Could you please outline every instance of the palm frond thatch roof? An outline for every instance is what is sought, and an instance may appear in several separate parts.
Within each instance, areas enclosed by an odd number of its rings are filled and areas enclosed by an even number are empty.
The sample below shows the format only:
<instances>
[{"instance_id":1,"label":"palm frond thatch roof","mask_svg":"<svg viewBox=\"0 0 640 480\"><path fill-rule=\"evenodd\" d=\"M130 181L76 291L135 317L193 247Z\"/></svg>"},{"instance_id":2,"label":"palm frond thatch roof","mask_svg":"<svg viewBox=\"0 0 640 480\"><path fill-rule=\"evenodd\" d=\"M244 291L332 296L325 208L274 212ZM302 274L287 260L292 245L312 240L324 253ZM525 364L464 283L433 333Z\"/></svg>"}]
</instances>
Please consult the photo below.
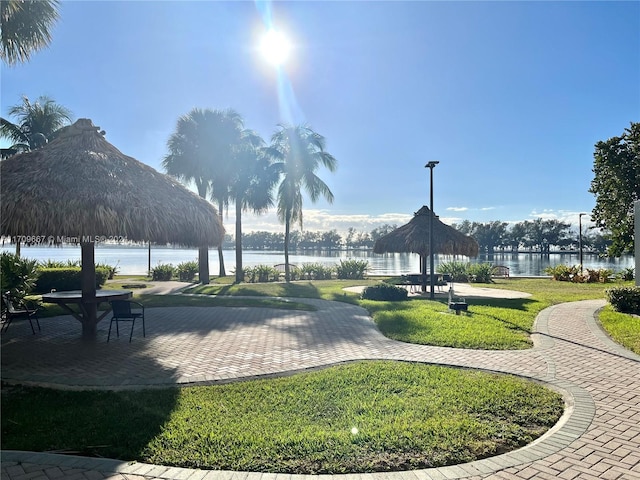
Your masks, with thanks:
<instances>
[{"instance_id":1,"label":"palm frond thatch roof","mask_svg":"<svg viewBox=\"0 0 640 480\"><path fill-rule=\"evenodd\" d=\"M0 162L0 177L1 235L12 236L92 237L99 236L125 237L131 241L149 241L190 246L215 246L220 244L224 235L224 230L218 219L217 210L208 202L187 189L170 177L122 153L107 141L89 119L79 119L76 123L61 130L56 139L38 150L12 156Z\"/></svg>"},{"instance_id":2,"label":"palm frond thatch roof","mask_svg":"<svg viewBox=\"0 0 640 480\"><path fill-rule=\"evenodd\" d=\"M374 243L374 253L399 252L406 252L415 253L425 256L430 255L429 246L430 217L433 216L433 245L434 253L465 255L471 257L477 256L479 248L476 240L443 223L427 206L423 206L419 211L414 214L414 218L408 223L381 237Z\"/></svg>"}]
</instances>

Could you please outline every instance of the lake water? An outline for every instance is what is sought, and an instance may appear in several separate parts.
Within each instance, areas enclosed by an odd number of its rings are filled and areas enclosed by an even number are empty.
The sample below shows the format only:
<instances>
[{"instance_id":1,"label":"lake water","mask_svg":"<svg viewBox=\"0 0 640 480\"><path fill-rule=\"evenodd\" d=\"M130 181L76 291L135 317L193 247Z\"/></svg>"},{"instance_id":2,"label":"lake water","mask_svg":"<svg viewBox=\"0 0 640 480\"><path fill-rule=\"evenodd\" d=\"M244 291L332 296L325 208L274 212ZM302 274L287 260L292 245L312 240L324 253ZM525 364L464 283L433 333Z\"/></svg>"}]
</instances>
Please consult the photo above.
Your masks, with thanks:
<instances>
[{"instance_id":1,"label":"lake water","mask_svg":"<svg viewBox=\"0 0 640 480\"><path fill-rule=\"evenodd\" d=\"M375 254L370 251L334 251L332 252L300 252L290 253L290 263L298 265L309 263L319 263L329 266L337 264L340 260L363 259L369 262L371 275L394 275L420 272L419 256L415 254ZM510 254L496 254L492 258L480 257L470 260L474 262L488 262L509 267L511 276L543 276L545 268L559 264L576 265L580 262L577 254L555 254L545 255L524 253ZM117 265L120 274L146 274L148 269L148 247L114 246L97 245L95 252L96 262ZM80 260L80 247L69 246L59 247L33 247L21 246L21 257L39 260ZM151 268L161 264L171 264L176 265L183 262L197 260L198 254L196 249L161 247L151 247ZM634 257L629 255L613 259L603 258L590 254L583 254L583 264L584 268L607 268L617 272L635 265ZM243 263L245 267L260 265L275 265L284 262L284 253L269 251L244 251L243 256ZM223 250L226 273L230 274L235 271L235 250ZM216 276L219 270L217 249L209 251L210 272ZM470 261L465 257L459 257L436 255L435 260L436 271L439 263L455 260ZM4 245L1 250L15 253L15 245Z\"/></svg>"}]
</instances>

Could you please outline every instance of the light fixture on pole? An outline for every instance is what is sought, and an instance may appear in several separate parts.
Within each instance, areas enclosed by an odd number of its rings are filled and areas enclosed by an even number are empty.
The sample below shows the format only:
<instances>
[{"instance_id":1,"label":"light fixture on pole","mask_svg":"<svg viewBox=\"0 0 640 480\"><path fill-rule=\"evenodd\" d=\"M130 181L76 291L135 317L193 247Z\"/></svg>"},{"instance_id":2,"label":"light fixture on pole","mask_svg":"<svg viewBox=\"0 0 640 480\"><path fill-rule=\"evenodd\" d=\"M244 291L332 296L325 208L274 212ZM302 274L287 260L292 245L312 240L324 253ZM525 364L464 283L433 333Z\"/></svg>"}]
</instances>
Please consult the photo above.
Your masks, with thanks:
<instances>
[{"instance_id":1,"label":"light fixture on pole","mask_svg":"<svg viewBox=\"0 0 640 480\"><path fill-rule=\"evenodd\" d=\"M438 161L429 161L424 167L430 169L430 207L431 213L429 221L429 245L430 267L429 274L430 272L430 299L434 300L434 283L435 279L434 272L434 263L433 240L433 218L434 214L433 207L433 170L435 166L440 162ZM424 271L423 274L427 274Z\"/></svg>"},{"instance_id":2,"label":"light fixture on pole","mask_svg":"<svg viewBox=\"0 0 640 480\"><path fill-rule=\"evenodd\" d=\"M581 218L583 215L587 215L587 213L579 213L579 258L580 272L582 275L583 267L583 253L582 234L582 225Z\"/></svg>"}]
</instances>

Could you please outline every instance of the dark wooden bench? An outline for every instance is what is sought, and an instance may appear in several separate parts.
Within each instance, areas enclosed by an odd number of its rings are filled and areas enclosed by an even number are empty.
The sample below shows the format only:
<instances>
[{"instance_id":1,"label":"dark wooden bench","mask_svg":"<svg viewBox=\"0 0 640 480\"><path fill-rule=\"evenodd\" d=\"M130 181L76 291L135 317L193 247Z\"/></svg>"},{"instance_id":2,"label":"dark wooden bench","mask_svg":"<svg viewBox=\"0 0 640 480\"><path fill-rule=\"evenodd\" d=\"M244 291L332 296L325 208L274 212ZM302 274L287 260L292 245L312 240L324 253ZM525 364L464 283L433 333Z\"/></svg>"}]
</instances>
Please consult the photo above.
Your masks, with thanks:
<instances>
[{"instance_id":1,"label":"dark wooden bench","mask_svg":"<svg viewBox=\"0 0 640 480\"><path fill-rule=\"evenodd\" d=\"M509 272L509 267L498 265L499 266L494 266L492 272L492 277L501 278L508 278L510 277Z\"/></svg>"}]
</instances>

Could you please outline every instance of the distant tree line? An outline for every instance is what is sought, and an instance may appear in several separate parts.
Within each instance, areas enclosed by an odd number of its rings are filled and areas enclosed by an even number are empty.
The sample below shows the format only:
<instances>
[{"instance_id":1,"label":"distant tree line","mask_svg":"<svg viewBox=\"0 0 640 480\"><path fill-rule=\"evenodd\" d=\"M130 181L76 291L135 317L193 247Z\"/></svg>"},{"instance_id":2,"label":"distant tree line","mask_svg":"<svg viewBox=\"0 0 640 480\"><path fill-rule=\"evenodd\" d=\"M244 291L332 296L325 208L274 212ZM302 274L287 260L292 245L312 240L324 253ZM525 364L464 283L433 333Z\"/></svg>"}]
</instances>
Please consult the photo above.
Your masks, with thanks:
<instances>
[{"instance_id":1,"label":"distant tree line","mask_svg":"<svg viewBox=\"0 0 640 480\"><path fill-rule=\"evenodd\" d=\"M372 249L374 244L377 239L397 228L397 225L386 224L367 232L357 232L354 227L348 229L346 236L342 236L334 229L327 231L290 231L289 247L294 250L337 250L346 248L351 249ZM248 250L261 250L282 251L284 247L284 234L264 231L257 231L242 234L242 246ZM233 236L227 235L223 244L224 248L233 248L235 244Z\"/></svg>"},{"instance_id":2,"label":"distant tree line","mask_svg":"<svg viewBox=\"0 0 640 480\"><path fill-rule=\"evenodd\" d=\"M546 253L561 250L578 250L579 233L572 229L570 224L556 220L547 220L537 219L532 221L524 221L509 226L508 222L494 221L482 223L466 221L452 226L465 234L473 237L478 241L481 254L523 251ZM361 250L372 249L376 240L395 229L397 225L386 224L369 232L357 231L353 228L349 228L345 236L333 229L328 231L292 231L290 235L290 248L294 250L324 250L357 249ZM282 251L284 247L284 234L264 231L243 233L242 242L243 248L250 250ZM591 251L604 254L611 242L608 236L588 230L583 230L582 241L584 251ZM235 243L232 235L227 235L223 248L233 248Z\"/></svg>"},{"instance_id":3,"label":"distant tree line","mask_svg":"<svg viewBox=\"0 0 640 480\"><path fill-rule=\"evenodd\" d=\"M452 226L463 233L476 239L479 245L481 253L490 255L496 252L525 251L534 251L546 254L552 251L573 250L577 249L579 245L579 233L571 229L571 224L553 219L548 220L536 219L531 221L518 222L510 226L507 222L495 221L480 223L466 220L459 224L453 224ZM604 254L611 243L609 235L585 229L582 233L582 244L585 251L592 251Z\"/></svg>"}]
</instances>

